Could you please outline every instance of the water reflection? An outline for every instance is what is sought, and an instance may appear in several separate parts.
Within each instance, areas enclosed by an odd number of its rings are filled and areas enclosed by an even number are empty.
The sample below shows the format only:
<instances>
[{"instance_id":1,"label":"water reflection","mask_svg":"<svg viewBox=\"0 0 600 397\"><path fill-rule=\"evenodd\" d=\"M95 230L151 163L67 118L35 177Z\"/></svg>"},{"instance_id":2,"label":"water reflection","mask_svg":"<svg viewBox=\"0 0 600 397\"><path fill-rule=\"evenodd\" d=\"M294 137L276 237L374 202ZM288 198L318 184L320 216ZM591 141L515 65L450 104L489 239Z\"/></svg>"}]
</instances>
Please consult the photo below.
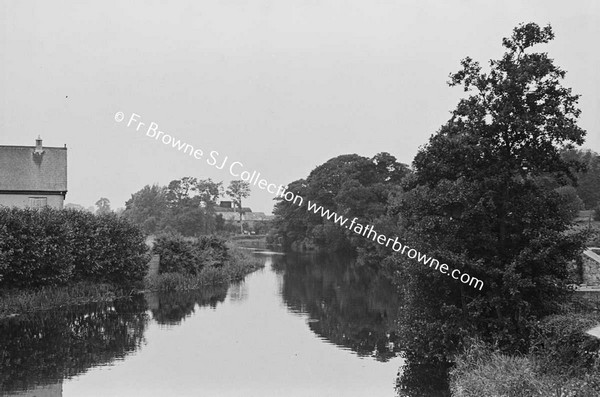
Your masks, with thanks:
<instances>
[{"instance_id":1,"label":"water reflection","mask_svg":"<svg viewBox=\"0 0 600 397\"><path fill-rule=\"evenodd\" d=\"M196 305L203 306L208 306L215 309L218 303L223 302L227 295L227 286L221 284L220 286L208 287L201 290L187 291L182 291L163 293L152 292L145 295L154 320L161 325L174 326L178 325L187 317L191 316L194 312Z\"/></svg>"},{"instance_id":2,"label":"water reflection","mask_svg":"<svg viewBox=\"0 0 600 397\"><path fill-rule=\"evenodd\" d=\"M367 267L357 265L352 259L333 256L301 256L263 255L267 267L239 283L194 291L171 293L149 293L110 304L92 304L13 318L0 322L0 396L31 396L164 395L163 391L170 390L172 395L279 396L284 389L287 396L322 395L393 395L394 377L399 364L389 360L399 353L398 338L394 332L398 299L390 282ZM356 355L375 359L361 360Z\"/></svg>"},{"instance_id":3,"label":"water reflection","mask_svg":"<svg viewBox=\"0 0 600 397\"><path fill-rule=\"evenodd\" d=\"M370 356L380 361L386 361L400 353L394 324L397 319L397 312L399 304L395 288L388 279L374 269L359 264L351 257L328 255L289 255L275 258L273 268L283 275L282 294L284 301L293 312L307 313L310 317L309 326L312 331L321 337L339 346L350 349L360 356Z\"/></svg>"},{"instance_id":4,"label":"water reflection","mask_svg":"<svg viewBox=\"0 0 600 397\"><path fill-rule=\"evenodd\" d=\"M21 390L42 388L46 385L60 384L62 380L83 373L91 367L109 363L124 356L140 347L148 318L146 311L146 302L141 295L130 299L117 301L113 304L93 304L76 307L60 312L45 312L22 316L6 320L0 322L0 395L6 395Z\"/></svg>"}]
</instances>

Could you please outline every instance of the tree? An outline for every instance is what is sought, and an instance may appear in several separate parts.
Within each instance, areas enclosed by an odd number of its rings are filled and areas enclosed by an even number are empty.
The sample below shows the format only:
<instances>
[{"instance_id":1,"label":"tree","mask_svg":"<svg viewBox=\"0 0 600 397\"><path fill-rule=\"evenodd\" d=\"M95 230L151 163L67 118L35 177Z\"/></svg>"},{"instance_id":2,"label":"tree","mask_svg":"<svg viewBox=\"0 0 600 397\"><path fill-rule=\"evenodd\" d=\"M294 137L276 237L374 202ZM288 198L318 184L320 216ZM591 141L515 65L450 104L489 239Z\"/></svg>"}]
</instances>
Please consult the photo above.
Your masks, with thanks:
<instances>
[{"instance_id":1,"label":"tree","mask_svg":"<svg viewBox=\"0 0 600 397\"><path fill-rule=\"evenodd\" d=\"M194 191L197 193L197 197L203 210L206 215L205 230L203 231L207 234L217 230L217 223L215 209L218 200L222 195L222 182L213 182L211 178L204 180L197 180L194 187Z\"/></svg>"},{"instance_id":2,"label":"tree","mask_svg":"<svg viewBox=\"0 0 600 397\"><path fill-rule=\"evenodd\" d=\"M406 165L398 162L394 156L384 152L369 158L354 154L340 155L316 167L307 178L292 182L288 186L288 191L320 205L327 210L336 212L349 218L358 217L361 221L375 223L386 214L391 195L398 187L399 181L410 172ZM361 237L324 219L320 215L308 212L306 206L302 207L279 198L274 211L276 217L274 224L276 232L282 239L286 248L300 249L305 246L315 246L320 249L335 251L353 250L357 246L368 249L372 246Z\"/></svg>"},{"instance_id":3,"label":"tree","mask_svg":"<svg viewBox=\"0 0 600 397\"><path fill-rule=\"evenodd\" d=\"M106 198L102 197L95 204L97 208L97 214L101 215L106 214L111 212L110 204L110 200Z\"/></svg>"},{"instance_id":4,"label":"tree","mask_svg":"<svg viewBox=\"0 0 600 397\"><path fill-rule=\"evenodd\" d=\"M574 164L573 171L576 177L575 187L578 195L584 203L586 209L593 209L596 205L600 203L600 155L591 150L574 149L570 150L564 150L562 153L562 158Z\"/></svg>"},{"instance_id":5,"label":"tree","mask_svg":"<svg viewBox=\"0 0 600 397\"><path fill-rule=\"evenodd\" d=\"M501 59L490 61L490 72L484 73L478 63L469 58L462 61L462 70L450 75L450 86L462 85L468 96L460 100L450 119L417 154L413 163L414 175L405 181L403 197L391 213L400 213L399 232L407 244L483 281L486 285L481 292L396 253L386 260L399 272L398 281L403 287L407 309L402 323L404 340L413 344L405 348L442 359L460 344L463 336L475 333L507 350L526 349L530 321L554 312L569 291L567 264L578 256L584 243L584 236L578 233L565 233L569 227L568 211L559 193L541 178L549 179L558 187L568 184L572 165L561 157L561 151L583 143L585 131L577 126L577 96L560 84L566 73L554 64L547 54L531 52L531 47L548 42L555 37L550 26L543 27L530 23L515 28L511 37L502 39L506 51ZM441 327L449 331L443 333L436 332Z\"/></svg>"},{"instance_id":6,"label":"tree","mask_svg":"<svg viewBox=\"0 0 600 397\"><path fill-rule=\"evenodd\" d=\"M156 233L163 226L164 218L167 208L166 188L156 185L147 185L139 191L133 194L130 199L125 203L126 207L123 215L136 224L142 227L145 233L149 234Z\"/></svg>"},{"instance_id":7,"label":"tree","mask_svg":"<svg viewBox=\"0 0 600 397\"><path fill-rule=\"evenodd\" d=\"M167 201L170 206L182 206L188 204L195 187L197 184L197 179L193 177L184 177L179 180L174 180L170 182L167 188L166 195Z\"/></svg>"},{"instance_id":8,"label":"tree","mask_svg":"<svg viewBox=\"0 0 600 397\"><path fill-rule=\"evenodd\" d=\"M232 198L233 204L239 208L239 214L240 230L243 235L242 213L243 215L242 204L242 199L249 197L250 193L250 187L249 183L242 180L232 180L229 185L226 192L227 195Z\"/></svg>"}]
</instances>

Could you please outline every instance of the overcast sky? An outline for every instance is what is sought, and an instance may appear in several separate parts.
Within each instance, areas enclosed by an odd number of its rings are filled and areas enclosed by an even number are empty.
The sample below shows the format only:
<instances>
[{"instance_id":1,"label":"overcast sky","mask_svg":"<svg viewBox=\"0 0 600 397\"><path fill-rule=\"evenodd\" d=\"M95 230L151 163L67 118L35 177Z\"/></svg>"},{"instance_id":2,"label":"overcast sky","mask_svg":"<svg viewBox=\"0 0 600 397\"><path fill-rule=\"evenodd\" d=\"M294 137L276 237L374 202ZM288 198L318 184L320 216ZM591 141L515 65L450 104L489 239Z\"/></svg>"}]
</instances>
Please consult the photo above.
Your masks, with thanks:
<instances>
[{"instance_id":1,"label":"overcast sky","mask_svg":"<svg viewBox=\"0 0 600 397\"><path fill-rule=\"evenodd\" d=\"M308 175L314 167L335 156L351 152L370 157L383 150L410 164L418 148L447 120L462 91L446 85L449 73L459 69L459 60L469 55L483 64L503 53L501 41L520 22L552 23L557 38L544 48L567 73L565 84L581 95L581 126L589 131L585 147L600 151L599 51L595 50L600 34L600 6L598 1L406 1L350 0L104 1L40 1L0 0L0 145L33 145L38 133L47 145L69 147L68 192L66 201L91 206L100 196L110 198L113 208L123 207L126 200L146 184L165 183L188 175L228 182L233 178L226 169L220 170L150 139L124 122L115 122L115 112L138 113L144 123L156 122L162 130L209 153L212 149L262 174L270 183L285 184ZM272 211L272 195L255 187L247 204L255 211Z\"/></svg>"}]
</instances>

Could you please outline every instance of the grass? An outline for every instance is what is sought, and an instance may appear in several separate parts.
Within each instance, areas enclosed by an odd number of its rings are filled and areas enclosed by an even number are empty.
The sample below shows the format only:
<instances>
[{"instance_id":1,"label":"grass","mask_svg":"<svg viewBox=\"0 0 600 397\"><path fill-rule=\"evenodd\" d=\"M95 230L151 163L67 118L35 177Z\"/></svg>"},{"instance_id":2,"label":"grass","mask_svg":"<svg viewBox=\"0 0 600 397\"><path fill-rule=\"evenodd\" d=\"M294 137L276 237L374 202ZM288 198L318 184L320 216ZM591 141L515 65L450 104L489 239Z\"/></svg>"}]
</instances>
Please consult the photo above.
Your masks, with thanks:
<instances>
[{"instance_id":1,"label":"grass","mask_svg":"<svg viewBox=\"0 0 600 397\"><path fill-rule=\"evenodd\" d=\"M132 291L126 291L118 287L108 284L77 283L69 286L53 287L46 287L30 290L18 290L2 291L0 294L0 319L20 314L43 310L55 309L60 307L78 304L83 304L91 302L107 302L112 301L117 298L129 295Z\"/></svg>"},{"instance_id":2,"label":"grass","mask_svg":"<svg viewBox=\"0 0 600 397\"><path fill-rule=\"evenodd\" d=\"M578 376L545 373L541 371L535 357L531 355L511 356L496 352L477 341L457 358L455 367L450 371L451 392L453 397L478 397L482 396L495 397L530 397L534 396L547 397L597 397L600 392L600 374L594 371L583 372Z\"/></svg>"},{"instance_id":3,"label":"grass","mask_svg":"<svg viewBox=\"0 0 600 397\"><path fill-rule=\"evenodd\" d=\"M198 275L189 275L178 273L164 273L146 277L144 281L146 289L156 291L176 291L200 289L205 286L223 284L243 279L246 275L264 266L264 261L251 255L251 254L232 244L228 244L228 246L231 257L223 266L217 267L204 267Z\"/></svg>"},{"instance_id":4,"label":"grass","mask_svg":"<svg viewBox=\"0 0 600 397\"><path fill-rule=\"evenodd\" d=\"M471 340L465 350L455 358L455 367L449 372L452 397L527 397L532 396L565 397L600 397L600 341L590 336L586 336L584 332L600 323L600 308L596 302L575 295L572 299L564 303L560 313L541 319L532 329L532 341L529 353L521 355L507 355L477 340Z\"/></svg>"}]
</instances>

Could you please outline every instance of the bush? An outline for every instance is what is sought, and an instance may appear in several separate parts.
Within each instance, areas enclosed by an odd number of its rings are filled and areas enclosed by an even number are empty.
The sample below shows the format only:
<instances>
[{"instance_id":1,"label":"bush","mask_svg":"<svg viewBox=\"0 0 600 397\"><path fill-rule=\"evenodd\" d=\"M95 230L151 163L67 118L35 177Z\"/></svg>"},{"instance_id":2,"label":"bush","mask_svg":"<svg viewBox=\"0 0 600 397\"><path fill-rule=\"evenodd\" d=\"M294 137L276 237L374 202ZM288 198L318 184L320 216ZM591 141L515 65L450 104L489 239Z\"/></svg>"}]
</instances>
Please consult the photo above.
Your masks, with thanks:
<instances>
[{"instance_id":1,"label":"bush","mask_svg":"<svg viewBox=\"0 0 600 397\"><path fill-rule=\"evenodd\" d=\"M150 290L167 291L174 291L191 290L203 288L209 285L225 284L229 282L241 280L246 275L264 266L264 260L256 257L241 249L232 245L224 245L222 240L208 237L197 242L191 241L180 236L162 236L160 241L177 241L176 247L187 246L187 244L181 244L181 239L196 246L193 250L199 250L198 245L207 247L199 257L205 256L214 255L214 251L225 249L227 257L221 264L214 257L207 260L203 266L198 265L195 269L199 269L196 274L173 271L164 271L157 275L153 275L145 278L145 287ZM172 260L179 257L189 259L187 254L179 256L180 253L174 253L166 249L162 251ZM176 269L174 262L163 265L165 269ZM159 247L174 247L165 242L161 242ZM155 244L155 252L157 253L164 248L157 248ZM163 260L161 256L161 267Z\"/></svg>"},{"instance_id":2,"label":"bush","mask_svg":"<svg viewBox=\"0 0 600 397\"><path fill-rule=\"evenodd\" d=\"M160 255L159 273L178 273L196 275L200 273L204 268L219 267L223 266L230 258L230 253L223 239L213 236L202 236L198 238L188 238L176 233L159 235L156 239L154 245L153 252Z\"/></svg>"},{"instance_id":3,"label":"bush","mask_svg":"<svg viewBox=\"0 0 600 397\"><path fill-rule=\"evenodd\" d=\"M19 288L63 285L69 282L81 281L102 282L125 284L142 280L146 272L146 265L149 259L143 235L139 229L127 221L112 214L98 216L77 210L59 210L48 208L39 210L11 208L0 208L0 288Z\"/></svg>"},{"instance_id":4,"label":"bush","mask_svg":"<svg viewBox=\"0 0 600 397\"><path fill-rule=\"evenodd\" d=\"M585 331L597 326L600 322L600 313L569 313L550 316L537 323L534 329L534 337L532 343L532 352L539 362L540 370L554 374L576 374L595 369L600 370L600 340L585 334Z\"/></svg>"}]
</instances>

